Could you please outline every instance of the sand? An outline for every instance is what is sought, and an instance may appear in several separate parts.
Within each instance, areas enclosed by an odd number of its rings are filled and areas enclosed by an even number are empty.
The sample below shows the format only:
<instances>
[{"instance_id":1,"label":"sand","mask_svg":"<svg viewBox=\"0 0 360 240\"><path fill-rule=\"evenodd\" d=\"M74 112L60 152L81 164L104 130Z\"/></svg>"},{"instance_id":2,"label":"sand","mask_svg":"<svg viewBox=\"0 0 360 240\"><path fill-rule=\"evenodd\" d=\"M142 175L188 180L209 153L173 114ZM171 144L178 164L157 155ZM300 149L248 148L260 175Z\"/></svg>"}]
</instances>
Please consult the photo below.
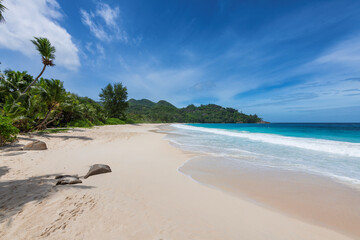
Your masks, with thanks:
<instances>
[{"instance_id":1,"label":"sand","mask_svg":"<svg viewBox=\"0 0 360 240\"><path fill-rule=\"evenodd\" d=\"M247 199L233 196L224 192L197 183L177 170L184 162L194 156L173 147L163 139L164 135L156 132L158 125L122 125L120 126L107 126L84 130L75 130L69 133L47 134L43 136L21 137L19 145L38 139L46 142L49 148L45 151L9 152L0 151L0 239L110 239L169 240L202 239L206 240L245 239L257 240L270 239L282 240L305 239L351 239L331 229L315 225L263 207ZM77 185L55 186L54 174L72 174L85 175L90 165L100 163L111 165L112 172L83 179L83 183Z\"/></svg>"},{"instance_id":2,"label":"sand","mask_svg":"<svg viewBox=\"0 0 360 240\"><path fill-rule=\"evenodd\" d=\"M240 162L224 164L225 159L222 159L209 156L198 156L186 162L179 170L185 174L189 175L195 180L204 184L212 186L231 194L254 201L258 204L271 209L275 209L283 213L318 225L327 227L352 237L360 240L360 190L358 186L327 177L303 172L284 170L268 167L251 165L246 163L238 164Z\"/></svg>"}]
</instances>

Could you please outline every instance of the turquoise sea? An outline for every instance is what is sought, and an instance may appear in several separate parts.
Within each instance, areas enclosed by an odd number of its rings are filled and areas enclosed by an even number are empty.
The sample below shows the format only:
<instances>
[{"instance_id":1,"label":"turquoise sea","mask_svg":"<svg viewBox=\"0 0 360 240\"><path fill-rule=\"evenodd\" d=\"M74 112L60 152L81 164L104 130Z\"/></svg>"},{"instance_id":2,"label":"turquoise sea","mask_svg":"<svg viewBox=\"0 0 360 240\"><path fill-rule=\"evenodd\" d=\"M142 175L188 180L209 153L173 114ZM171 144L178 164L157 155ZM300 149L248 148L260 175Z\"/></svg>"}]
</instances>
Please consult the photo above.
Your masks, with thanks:
<instances>
[{"instance_id":1,"label":"turquoise sea","mask_svg":"<svg viewBox=\"0 0 360 240\"><path fill-rule=\"evenodd\" d=\"M352 184L360 185L360 123L272 123L270 124L172 124L172 134L168 135L168 139L176 146L185 150L207 154L220 159L223 164L250 164L253 166L264 166L293 171L303 171L329 177Z\"/></svg>"}]
</instances>

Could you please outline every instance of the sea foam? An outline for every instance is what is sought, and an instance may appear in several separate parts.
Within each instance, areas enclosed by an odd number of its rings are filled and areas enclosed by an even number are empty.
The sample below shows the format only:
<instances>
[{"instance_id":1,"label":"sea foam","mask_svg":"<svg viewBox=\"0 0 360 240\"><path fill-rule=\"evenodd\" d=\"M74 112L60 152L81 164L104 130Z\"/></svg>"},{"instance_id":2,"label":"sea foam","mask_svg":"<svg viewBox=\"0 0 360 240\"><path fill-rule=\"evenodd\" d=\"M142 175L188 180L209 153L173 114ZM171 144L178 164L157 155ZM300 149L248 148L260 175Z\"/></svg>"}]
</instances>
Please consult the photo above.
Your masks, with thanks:
<instances>
[{"instance_id":1,"label":"sea foam","mask_svg":"<svg viewBox=\"0 0 360 240\"><path fill-rule=\"evenodd\" d=\"M252 133L244 131L235 131L211 128L197 127L181 124L173 124L172 126L177 128L186 130L206 132L207 133L239 138L245 138L250 140L255 141L263 142L273 144L299 148L316 151L319 151L334 154L338 154L353 157L360 157L360 143L345 142L329 140L309 138L293 137L284 136L273 134L256 133Z\"/></svg>"}]
</instances>

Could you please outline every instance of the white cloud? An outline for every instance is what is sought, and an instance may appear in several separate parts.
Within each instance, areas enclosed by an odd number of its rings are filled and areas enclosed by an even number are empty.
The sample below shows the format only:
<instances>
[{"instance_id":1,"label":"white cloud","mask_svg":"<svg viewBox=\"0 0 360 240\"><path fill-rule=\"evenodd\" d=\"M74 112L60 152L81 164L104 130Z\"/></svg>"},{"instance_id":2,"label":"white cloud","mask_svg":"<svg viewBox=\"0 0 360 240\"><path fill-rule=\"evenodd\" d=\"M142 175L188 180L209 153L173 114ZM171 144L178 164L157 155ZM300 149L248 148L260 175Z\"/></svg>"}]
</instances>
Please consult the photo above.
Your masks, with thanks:
<instances>
[{"instance_id":1,"label":"white cloud","mask_svg":"<svg viewBox=\"0 0 360 240\"><path fill-rule=\"evenodd\" d=\"M128 36L125 30L120 30L118 20L120 16L120 11L118 7L112 9L108 4L102 3L98 3L96 7L95 13L90 11L89 12L82 9L80 10L81 18L82 23L87 26L92 34L97 38L102 41L106 41L117 40L127 43L128 41Z\"/></svg>"},{"instance_id":2,"label":"white cloud","mask_svg":"<svg viewBox=\"0 0 360 240\"><path fill-rule=\"evenodd\" d=\"M101 26L97 24L93 21L94 15L94 14L86 12L85 10L81 9L80 12L82 17L81 19L84 25L88 26L91 32L99 39L104 41L106 40L110 40L110 36L106 33L102 26Z\"/></svg>"},{"instance_id":3,"label":"white cloud","mask_svg":"<svg viewBox=\"0 0 360 240\"><path fill-rule=\"evenodd\" d=\"M102 3L100 3L96 11L96 12L99 16L103 18L107 25L111 26L115 26L116 25L116 21L119 16L119 8L117 7L113 9L111 9L109 5Z\"/></svg>"},{"instance_id":4,"label":"white cloud","mask_svg":"<svg viewBox=\"0 0 360 240\"><path fill-rule=\"evenodd\" d=\"M105 50L103 46L101 44L97 43L96 45L96 49L98 53L100 58L105 58Z\"/></svg>"},{"instance_id":5,"label":"white cloud","mask_svg":"<svg viewBox=\"0 0 360 240\"><path fill-rule=\"evenodd\" d=\"M71 35L56 21L64 17L60 11L60 6L56 0L8 0L6 3L7 10L3 13L7 22L0 27L0 48L10 49L15 51L19 51L28 56L33 56L38 54L30 41L34 36L39 37L47 37L56 48L56 57L55 64L75 71L80 65L78 53L78 49L72 41Z\"/></svg>"},{"instance_id":6,"label":"white cloud","mask_svg":"<svg viewBox=\"0 0 360 240\"><path fill-rule=\"evenodd\" d=\"M323 55L316 59L314 63L327 64L339 64L343 66L346 66L358 68L360 64L360 35L358 35L345 40L344 40L340 42L331 48L325 53Z\"/></svg>"},{"instance_id":7,"label":"white cloud","mask_svg":"<svg viewBox=\"0 0 360 240\"><path fill-rule=\"evenodd\" d=\"M99 58L105 58L105 51L104 47L100 44L99 43L95 44L91 42L87 42L85 45L85 48L90 54L98 56L96 57Z\"/></svg>"}]
</instances>

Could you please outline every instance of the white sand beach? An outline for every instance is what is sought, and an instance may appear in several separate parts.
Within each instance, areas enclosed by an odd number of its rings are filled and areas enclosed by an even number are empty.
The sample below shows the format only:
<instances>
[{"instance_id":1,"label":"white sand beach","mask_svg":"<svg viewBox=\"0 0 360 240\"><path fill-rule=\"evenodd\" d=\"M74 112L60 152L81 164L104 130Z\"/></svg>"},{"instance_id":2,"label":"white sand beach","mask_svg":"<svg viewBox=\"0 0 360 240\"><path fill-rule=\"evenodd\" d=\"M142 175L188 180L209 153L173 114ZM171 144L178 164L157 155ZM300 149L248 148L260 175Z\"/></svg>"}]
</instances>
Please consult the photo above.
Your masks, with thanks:
<instances>
[{"instance_id":1,"label":"white sand beach","mask_svg":"<svg viewBox=\"0 0 360 240\"><path fill-rule=\"evenodd\" d=\"M125 125L96 127L91 129L75 129L68 133L47 134L30 138L21 135L19 145L38 139L46 142L49 149L44 151L0 151L0 239L8 240L19 239L102 239L147 240L217 240L236 239L263 240L267 239L278 240L339 240L351 238L329 229L296 219L288 215L265 208L255 203L197 183L179 172L178 168L193 155L175 148L163 139L164 135L156 132L158 125L153 124ZM59 174L71 174L86 175L90 165L98 163L108 164L113 172L82 179L83 184L55 186L54 175Z\"/></svg>"}]
</instances>

